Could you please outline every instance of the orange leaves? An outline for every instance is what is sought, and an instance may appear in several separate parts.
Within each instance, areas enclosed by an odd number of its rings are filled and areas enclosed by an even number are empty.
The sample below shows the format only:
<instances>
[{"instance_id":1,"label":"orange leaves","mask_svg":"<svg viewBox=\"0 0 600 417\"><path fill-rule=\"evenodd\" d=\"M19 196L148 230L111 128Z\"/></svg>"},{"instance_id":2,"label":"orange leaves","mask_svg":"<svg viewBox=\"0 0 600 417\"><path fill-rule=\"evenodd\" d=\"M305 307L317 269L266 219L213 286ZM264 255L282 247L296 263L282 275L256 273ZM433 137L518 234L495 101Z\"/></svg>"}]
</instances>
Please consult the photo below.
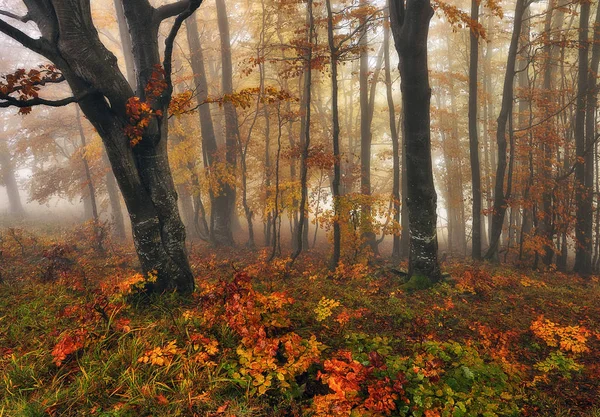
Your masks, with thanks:
<instances>
[{"instance_id":1,"label":"orange leaves","mask_svg":"<svg viewBox=\"0 0 600 417\"><path fill-rule=\"evenodd\" d=\"M166 90L168 86L165 80L165 72L163 68L158 65L155 65L151 76L145 88L146 101L150 102L160 97L162 93Z\"/></svg>"},{"instance_id":2,"label":"orange leaves","mask_svg":"<svg viewBox=\"0 0 600 417\"><path fill-rule=\"evenodd\" d=\"M297 101L297 99L290 94L289 91L280 89L271 86L267 86L262 90L258 87L245 88L229 94L225 94L221 97L207 98L206 103L216 103L220 106L229 103L238 108L245 109L249 108L257 100L261 103L273 104L282 101Z\"/></svg>"},{"instance_id":3,"label":"orange leaves","mask_svg":"<svg viewBox=\"0 0 600 417\"><path fill-rule=\"evenodd\" d=\"M447 19L449 24L453 27L461 28L466 27L468 28L479 37L483 39L487 38L485 30L481 24L471 19L467 13L459 9L459 8L444 1L438 0L433 3L434 9L441 10L444 15Z\"/></svg>"},{"instance_id":4,"label":"orange leaves","mask_svg":"<svg viewBox=\"0 0 600 417\"><path fill-rule=\"evenodd\" d=\"M87 330L82 328L72 332L64 333L61 338L52 351L53 361L58 367L66 360L68 356L75 353L84 347L87 334L88 334Z\"/></svg>"},{"instance_id":5,"label":"orange leaves","mask_svg":"<svg viewBox=\"0 0 600 417\"><path fill-rule=\"evenodd\" d=\"M137 145L142 139L143 134L150 123L153 117L163 117L163 112L159 109L154 109L155 102L160 97L167 87L166 81L164 79L164 71L160 66L156 66L153 71L152 75L145 88L146 101L142 101L139 97L136 96L129 98L126 104L126 113L129 118L129 124L124 129L126 136L130 139L130 143L132 147Z\"/></svg>"},{"instance_id":6,"label":"orange leaves","mask_svg":"<svg viewBox=\"0 0 600 417\"><path fill-rule=\"evenodd\" d=\"M129 137L131 146L137 145L142 139L143 134L150 123L153 116L161 116L162 112L159 110L154 111L148 102L142 102L140 98L136 96L133 96L127 101L126 108L127 114L129 117L129 124L125 128L125 134Z\"/></svg>"},{"instance_id":7,"label":"orange leaves","mask_svg":"<svg viewBox=\"0 0 600 417\"><path fill-rule=\"evenodd\" d=\"M225 322L232 331L241 339L235 351L238 357L238 362L230 371L231 377L248 388L252 394L263 395L269 390L277 387L286 391L297 384L295 378L308 370L309 366L319 360L323 345L313 336L309 339L305 339L293 332L282 334L282 330L289 326L290 322L285 312L292 300L283 293L261 294L253 289L250 277L246 272L238 272L230 283L222 280L217 286L205 286L202 296L204 322L210 325ZM207 347L202 348L208 353Z\"/></svg>"},{"instance_id":8,"label":"orange leaves","mask_svg":"<svg viewBox=\"0 0 600 417\"><path fill-rule=\"evenodd\" d=\"M396 403L404 394L404 377L400 374L394 381L387 377L377 377L375 373L386 368L380 355L376 352L370 352L369 357L369 367L354 359L350 351L342 350L337 352L335 357L324 362L324 372L318 372L317 377L331 389L331 394L315 396L313 403L313 408L316 416L325 417L344 415L383 415L390 415L397 408Z\"/></svg>"},{"instance_id":9,"label":"orange leaves","mask_svg":"<svg viewBox=\"0 0 600 417\"><path fill-rule=\"evenodd\" d=\"M178 348L175 339L163 347L157 347L153 349L146 351L145 354L138 359L138 362L148 364L159 366L164 366L170 364L174 356L178 354L183 353L183 350Z\"/></svg>"},{"instance_id":10,"label":"orange leaves","mask_svg":"<svg viewBox=\"0 0 600 417\"><path fill-rule=\"evenodd\" d=\"M38 92L42 86L48 83L54 83L62 81L62 75L54 65L47 64L41 65L36 69L24 70L26 69L17 69L14 73L3 76L0 80L0 99L16 94L18 100L24 101L33 98L38 98ZM23 107L18 110L20 114L25 115L31 113L31 107Z\"/></svg>"},{"instance_id":11,"label":"orange leaves","mask_svg":"<svg viewBox=\"0 0 600 417\"><path fill-rule=\"evenodd\" d=\"M180 115L186 113L189 109L191 105L191 101L193 96L192 91L189 90L182 93L173 96L169 105L169 115Z\"/></svg>"},{"instance_id":12,"label":"orange leaves","mask_svg":"<svg viewBox=\"0 0 600 417\"><path fill-rule=\"evenodd\" d=\"M586 329L579 326L567 326L563 327L547 319L542 315L532 323L530 328L536 336L542 339L549 347L558 347L562 352L584 353L590 350L586 345L587 339L591 333Z\"/></svg>"}]
</instances>

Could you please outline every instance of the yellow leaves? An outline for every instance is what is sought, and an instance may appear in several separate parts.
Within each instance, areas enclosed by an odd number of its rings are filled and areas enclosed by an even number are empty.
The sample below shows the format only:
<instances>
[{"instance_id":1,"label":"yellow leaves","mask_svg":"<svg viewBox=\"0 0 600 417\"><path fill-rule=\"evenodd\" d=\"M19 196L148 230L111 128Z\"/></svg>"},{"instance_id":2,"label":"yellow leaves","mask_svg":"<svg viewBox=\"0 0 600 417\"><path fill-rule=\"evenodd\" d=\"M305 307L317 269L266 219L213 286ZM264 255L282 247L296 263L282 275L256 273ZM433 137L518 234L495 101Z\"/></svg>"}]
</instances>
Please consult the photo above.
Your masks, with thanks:
<instances>
[{"instance_id":1,"label":"yellow leaves","mask_svg":"<svg viewBox=\"0 0 600 417\"><path fill-rule=\"evenodd\" d=\"M547 285L543 282L534 280L525 275L520 279L520 283L523 287L527 287L542 288L547 287Z\"/></svg>"},{"instance_id":2,"label":"yellow leaves","mask_svg":"<svg viewBox=\"0 0 600 417\"><path fill-rule=\"evenodd\" d=\"M434 9L441 10L444 15L447 19L449 24L453 27L461 28L466 27L468 28L479 37L483 39L487 38L485 30L481 24L471 19L469 15L455 6L441 0L436 0L433 4Z\"/></svg>"},{"instance_id":3,"label":"yellow leaves","mask_svg":"<svg viewBox=\"0 0 600 417\"><path fill-rule=\"evenodd\" d=\"M151 350L147 351L143 356L138 359L138 363L142 363L154 365L159 366L169 365L175 355L182 353L183 351L177 347L176 340L173 340L164 347L157 347Z\"/></svg>"},{"instance_id":4,"label":"yellow leaves","mask_svg":"<svg viewBox=\"0 0 600 417\"><path fill-rule=\"evenodd\" d=\"M191 89L182 93L173 96L169 105L169 114L177 116L184 114L189 111L192 101L193 95Z\"/></svg>"},{"instance_id":5,"label":"yellow leaves","mask_svg":"<svg viewBox=\"0 0 600 417\"><path fill-rule=\"evenodd\" d=\"M323 296L314 310L316 314L316 320L320 322L324 321L327 318L333 314L332 311L335 308L340 306L341 304L340 302L332 299L328 299Z\"/></svg>"},{"instance_id":6,"label":"yellow leaves","mask_svg":"<svg viewBox=\"0 0 600 417\"><path fill-rule=\"evenodd\" d=\"M587 329L579 326L569 326L563 327L541 316L537 320L533 322L530 328L536 336L542 339L549 347L558 347L561 351L568 352L572 352L576 354L587 352L589 349L586 345L587 339L590 333Z\"/></svg>"}]
</instances>

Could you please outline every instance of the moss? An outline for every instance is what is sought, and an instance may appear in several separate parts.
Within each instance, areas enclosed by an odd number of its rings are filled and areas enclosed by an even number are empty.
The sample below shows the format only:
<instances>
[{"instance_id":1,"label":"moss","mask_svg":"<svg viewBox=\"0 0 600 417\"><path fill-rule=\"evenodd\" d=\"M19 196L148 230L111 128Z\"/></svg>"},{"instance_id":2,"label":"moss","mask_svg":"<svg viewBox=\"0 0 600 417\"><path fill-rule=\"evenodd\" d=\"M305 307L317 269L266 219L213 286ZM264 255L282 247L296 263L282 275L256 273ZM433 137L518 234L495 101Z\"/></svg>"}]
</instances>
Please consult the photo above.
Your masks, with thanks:
<instances>
[{"instance_id":1,"label":"moss","mask_svg":"<svg viewBox=\"0 0 600 417\"><path fill-rule=\"evenodd\" d=\"M412 275L409 281L399 287L403 290L410 291L423 290L432 287L435 283L433 280L426 276L422 275Z\"/></svg>"}]
</instances>

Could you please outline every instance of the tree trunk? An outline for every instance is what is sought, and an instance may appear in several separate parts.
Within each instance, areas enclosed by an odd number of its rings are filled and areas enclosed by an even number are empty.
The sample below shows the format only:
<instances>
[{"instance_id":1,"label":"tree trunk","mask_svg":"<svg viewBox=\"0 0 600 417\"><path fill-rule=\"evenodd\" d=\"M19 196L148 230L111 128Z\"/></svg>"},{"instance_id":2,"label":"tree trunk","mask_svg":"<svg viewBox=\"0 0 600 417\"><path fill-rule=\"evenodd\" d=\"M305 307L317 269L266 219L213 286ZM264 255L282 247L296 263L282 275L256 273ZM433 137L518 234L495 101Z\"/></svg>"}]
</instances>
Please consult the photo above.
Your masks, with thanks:
<instances>
[{"instance_id":1,"label":"tree trunk","mask_svg":"<svg viewBox=\"0 0 600 417\"><path fill-rule=\"evenodd\" d=\"M586 151L587 146L586 123L587 105L592 106L591 102L587 104L589 83L588 65L589 45L588 39L590 6L590 2L582 2L580 7L579 48L577 111L575 118L575 139L577 160L586 162L577 164L575 169L576 207L576 253L574 271L584 275L589 275L591 271L592 237L592 190L588 182L588 167L591 167L591 159L586 155L591 153Z\"/></svg>"},{"instance_id":2,"label":"tree trunk","mask_svg":"<svg viewBox=\"0 0 600 417\"><path fill-rule=\"evenodd\" d=\"M437 196L434 187L431 154L430 121L430 108L431 90L429 84L427 58L427 42L429 26L433 11L429 0L407 0L406 9L403 1L392 0L390 6L391 26L400 62L401 85L403 101L405 149L407 165L408 195L407 201L410 219L410 241L409 276L425 276L434 282L441 279L437 250Z\"/></svg>"},{"instance_id":3,"label":"tree trunk","mask_svg":"<svg viewBox=\"0 0 600 417\"><path fill-rule=\"evenodd\" d=\"M497 128L496 137L498 149L498 160L495 183L494 200L492 219L490 242L490 246L485 256L486 259L493 260L498 260L498 252L508 201L511 191L507 186L506 194L504 185L505 181L507 165L507 126L513 107L513 88L514 84L516 59L524 9L524 0L517 0L515 8L515 17L512 36L508 53L504 82L501 108L497 123ZM515 153L511 148L511 153ZM509 133L512 138L512 132Z\"/></svg>"},{"instance_id":4,"label":"tree trunk","mask_svg":"<svg viewBox=\"0 0 600 417\"><path fill-rule=\"evenodd\" d=\"M481 217L482 209L481 186L481 179L479 155L477 108L477 80L479 49L479 34L475 31L471 29L470 34L469 88L468 117L472 189L472 258L476 260L481 259L481 234L482 230ZM476 25L479 20L479 0L471 0L471 19Z\"/></svg>"},{"instance_id":5,"label":"tree trunk","mask_svg":"<svg viewBox=\"0 0 600 417\"><path fill-rule=\"evenodd\" d=\"M338 101L338 55L337 57L338 49L335 45L334 40L333 17L330 0L326 0L328 31L328 40L331 64L332 102L332 135L334 162L334 174L332 184L332 193L334 209L333 234L333 251L329 266L331 270L335 270L339 264L341 252L341 230L339 221L340 217L340 188L341 176L340 161L341 163L339 141L340 131Z\"/></svg>"},{"instance_id":6,"label":"tree trunk","mask_svg":"<svg viewBox=\"0 0 600 417\"><path fill-rule=\"evenodd\" d=\"M0 143L0 169L2 177L2 183L6 188L9 204L9 208L11 215L20 218L26 214L22 204L18 187L15 175L13 163L5 143Z\"/></svg>"},{"instance_id":7,"label":"tree trunk","mask_svg":"<svg viewBox=\"0 0 600 417\"><path fill-rule=\"evenodd\" d=\"M396 126L396 119L395 110L392 92L392 82L391 75L389 43L390 33L388 24L389 20L389 0L388 1L388 9L385 10L384 24L383 43L385 67L386 96L388 107L389 115L390 135L392 140L393 164L393 181L392 192L394 216L394 221L400 225L400 216L401 210L400 201L400 161L399 138L398 132ZM401 249L400 234L394 234L393 238L392 259L397 260L401 259Z\"/></svg>"},{"instance_id":8,"label":"tree trunk","mask_svg":"<svg viewBox=\"0 0 600 417\"><path fill-rule=\"evenodd\" d=\"M94 26L89 2L70 0L47 2L25 0L29 16L40 30L43 41L19 38L25 46L43 55L55 64L67 81L82 111L95 128L102 139L131 218L134 241L143 272L155 274L156 280L146 287L151 291L176 290L189 293L195 286L185 250L185 231L177 209L177 198L167 158L167 119L159 114L151 117L139 143L133 147L125 131L131 119L127 109L134 97L132 89L118 68L115 56L104 47ZM164 9L155 9L145 0L130 0L123 5L132 41L140 102L147 100L144 89L161 63L158 50L158 28L161 21L168 16ZM164 58L167 89L151 104L165 116L170 98L170 55ZM181 21L200 5L198 0L192 0L178 21ZM9 34L5 24L0 30Z\"/></svg>"},{"instance_id":9,"label":"tree trunk","mask_svg":"<svg viewBox=\"0 0 600 417\"><path fill-rule=\"evenodd\" d=\"M301 197L299 209L299 217L298 226L296 229L296 247L292 255L292 263L298 257L303 248L303 244L307 241L308 229L305 225L307 222L307 190L308 168L308 160L310 145L311 100L312 64L312 48L314 29L313 0L307 0L308 47L306 48L304 76L304 95L303 99L305 106L304 122L303 137L301 160Z\"/></svg>"},{"instance_id":10,"label":"tree trunk","mask_svg":"<svg viewBox=\"0 0 600 417\"><path fill-rule=\"evenodd\" d=\"M91 209L92 216L92 220L94 224L94 232L96 241L95 243L95 247L98 252L103 253L104 251L102 234L97 204L95 188L94 186L90 168L85 152L86 142L85 134L82 126L80 113L78 108L76 108L76 114L77 124L81 142L82 150L81 156L84 167L87 189L88 187L88 197Z\"/></svg>"},{"instance_id":11,"label":"tree trunk","mask_svg":"<svg viewBox=\"0 0 600 417\"><path fill-rule=\"evenodd\" d=\"M224 0L216 0L218 24L221 42L222 78L222 94L233 94L233 89L232 70L231 45L227 11ZM237 145L239 138L239 131L236 108L231 101L226 101L223 106L225 115L225 127L226 131L225 146L225 157L228 170L233 170L232 174L235 175L237 160ZM226 198L226 207L222 210L215 210L212 214L215 218L214 228L216 229L225 224L229 225L229 230L215 230L214 235L224 236L231 231L231 225L235 216L236 192L236 186L230 182L223 183L222 193ZM231 234L225 243L230 245L233 244L233 237Z\"/></svg>"},{"instance_id":12,"label":"tree trunk","mask_svg":"<svg viewBox=\"0 0 600 417\"><path fill-rule=\"evenodd\" d=\"M368 30L367 21L363 18L360 22L361 27L359 44L360 48L360 54L359 58L360 64L359 86L360 100L360 130L361 134L360 149L361 173L360 190L367 200L371 195L371 145L372 139L370 117L368 75L369 77ZM361 219L362 237L372 250L377 253L376 235L373 231L371 205L366 199L361 206ZM365 6L367 0L361 0L360 5Z\"/></svg>"},{"instance_id":13,"label":"tree trunk","mask_svg":"<svg viewBox=\"0 0 600 417\"><path fill-rule=\"evenodd\" d=\"M586 120L584 178L584 186L585 200L580 202L583 206L582 210L585 212L585 218L584 227L585 233L586 265L585 269L579 272L586 274L592 274L593 223L594 175L594 146L595 142L597 121L596 117L598 88L597 84L598 68L600 60L600 10L597 9L596 16L593 28L594 32L592 44L592 53L588 77L586 105Z\"/></svg>"},{"instance_id":14,"label":"tree trunk","mask_svg":"<svg viewBox=\"0 0 600 417\"><path fill-rule=\"evenodd\" d=\"M224 190L225 186L217 175L213 173L217 164L223 164L222 157L219 153L210 107L206 102L208 98L208 83L205 70L203 52L199 37L196 19L193 15L186 23L186 30L190 52L190 63L194 76L194 81L199 109L199 116L203 153L206 157L207 167L218 185L218 189ZM216 246L229 246L233 244L233 237L230 218L226 215L228 208L228 195L222 191L216 194L210 190L211 207L209 233L211 243ZM196 204L197 214L200 206Z\"/></svg>"}]
</instances>

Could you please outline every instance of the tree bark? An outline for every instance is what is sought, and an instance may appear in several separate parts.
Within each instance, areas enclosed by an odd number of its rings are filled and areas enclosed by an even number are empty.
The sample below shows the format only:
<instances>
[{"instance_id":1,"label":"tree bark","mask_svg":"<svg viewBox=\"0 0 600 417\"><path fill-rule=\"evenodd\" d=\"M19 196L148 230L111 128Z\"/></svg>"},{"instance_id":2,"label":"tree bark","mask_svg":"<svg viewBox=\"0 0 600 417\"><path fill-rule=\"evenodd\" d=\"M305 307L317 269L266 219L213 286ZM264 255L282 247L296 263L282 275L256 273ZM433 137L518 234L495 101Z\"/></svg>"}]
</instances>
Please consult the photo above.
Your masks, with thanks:
<instances>
[{"instance_id":1,"label":"tree bark","mask_svg":"<svg viewBox=\"0 0 600 417\"><path fill-rule=\"evenodd\" d=\"M130 120L127 108L134 95L132 89L119 69L115 56L104 47L94 26L89 1L79 0L24 0L29 15L41 31L41 38L36 40L20 35L5 24L0 25L0 31L12 36L26 47L43 55L56 65L66 79L82 111L98 132L103 141L116 178L126 203L130 215L137 254L144 272L155 274L156 280L148 284L147 290L160 292L175 290L188 293L194 289L194 281L185 250L185 230L178 213L177 197L167 158L167 118L158 114L150 119L139 143L133 147L125 132ZM129 0L123 4L132 42L140 102L146 100L145 87L161 65L158 46L158 26L165 17L163 8L155 9L145 0ZM166 89L151 105L166 116L172 88L170 84L171 55L166 55L164 60ZM174 21L178 25L199 6L201 0L190 0L186 8ZM175 26L169 37L173 40L179 26Z\"/></svg>"},{"instance_id":2,"label":"tree bark","mask_svg":"<svg viewBox=\"0 0 600 417\"><path fill-rule=\"evenodd\" d=\"M222 95L233 94L231 47L228 16L227 13L226 5L224 0L216 0L217 12L217 17L221 43L222 79ZM225 158L227 166L227 170L232 170L234 176L237 166L237 145L239 138L239 131L236 108L231 101L226 101L223 106L225 115L225 128L226 132L225 145ZM231 225L235 216L236 192L236 186L230 182L222 183L222 189L221 193L226 197L226 206L222 211L218 210L211 213L214 218L214 223L215 235L224 236L231 231ZM231 234L222 244L233 245L233 236ZM221 230L217 229L225 224L229 225L229 229Z\"/></svg>"},{"instance_id":3,"label":"tree bark","mask_svg":"<svg viewBox=\"0 0 600 417\"><path fill-rule=\"evenodd\" d=\"M388 0L388 8L385 12L384 23L384 35L383 43L385 67L386 96L388 107L389 116L390 134L392 141L393 181L392 192L394 216L394 221L400 225L401 204L400 195L400 159L399 138L398 131L396 127L396 119L395 110L392 92L392 82L391 75L389 43L390 34L389 27L386 23L389 22L389 4L390 0ZM394 234L393 239L392 258L398 261L401 257L401 249L400 234Z\"/></svg>"},{"instance_id":4,"label":"tree bark","mask_svg":"<svg viewBox=\"0 0 600 417\"><path fill-rule=\"evenodd\" d=\"M576 237L576 253L574 271L583 275L589 275L591 271L592 237L592 191L588 183L588 162L592 162L586 156L587 139L586 134L586 120L587 106L593 103L587 103L589 86L588 78L592 75L588 74L589 67L588 63L589 47L588 35L589 27L590 3L586 1L581 3L580 10L578 50L579 54L577 97L577 112L575 118L575 134L576 154L578 162L575 169L576 215L575 233Z\"/></svg>"},{"instance_id":5,"label":"tree bark","mask_svg":"<svg viewBox=\"0 0 600 417\"><path fill-rule=\"evenodd\" d=\"M292 256L292 263L298 257L302 250L308 230L305 226L307 222L307 190L308 168L308 160L310 145L311 102L312 63L314 26L313 4L313 0L307 0L308 45L306 49L305 59L304 90L303 100L305 105L304 123L303 136L301 156L301 198L299 208L299 217L298 226L296 229L296 246Z\"/></svg>"},{"instance_id":6,"label":"tree bark","mask_svg":"<svg viewBox=\"0 0 600 417\"><path fill-rule=\"evenodd\" d=\"M512 35L508 53L504 82L501 108L497 123L497 131L496 136L498 151L498 158L494 196L494 204L493 209L490 241L490 245L484 257L490 260L498 260L498 252L508 201L511 191L508 186L506 192L504 187L507 165L507 124L513 108L513 89L514 83L516 58L518 50L519 36L521 31L522 19L524 11L524 0L517 0L515 8L515 17ZM512 132L509 133L512 138ZM514 153L512 149L510 153Z\"/></svg>"},{"instance_id":7,"label":"tree bark","mask_svg":"<svg viewBox=\"0 0 600 417\"><path fill-rule=\"evenodd\" d=\"M471 29L470 34L469 88L468 117L472 189L472 258L476 260L481 259L481 235L482 230L481 215L482 211L481 180L477 119L477 93L478 95L477 81L479 50L479 34L475 31ZM479 0L471 0L471 19L476 25L479 21Z\"/></svg>"},{"instance_id":8,"label":"tree bark","mask_svg":"<svg viewBox=\"0 0 600 417\"><path fill-rule=\"evenodd\" d=\"M430 129L430 108L431 90L429 84L427 58L427 42L429 26L433 11L429 0L407 0L405 8L403 0L392 0L390 4L391 27L400 61L401 86L403 101L405 149L407 165L408 195L407 201L410 219L410 241L409 276L427 276L433 283L441 279L438 257L437 226L437 197L433 181Z\"/></svg>"},{"instance_id":9,"label":"tree bark","mask_svg":"<svg viewBox=\"0 0 600 417\"><path fill-rule=\"evenodd\" d=\"M196 96L199 113L199 119L201 131L202 146L206 161L206 168L210 171L214 171L216 164L223 163L222 156L219 152L211 112L210 105L206 102L208 98L208 83L204 63L203 49L200 41L196 19L193 15L186 23L186 30L190 52L190 63L194 76L194 83L196 90ZM221 192L215 194L211 189L210 194L211 207L209 233L211 243L216 246L229 246L233 244L233 236L230 219L222 213L227 213L228 207L228 194ZM218 189L224 189L225 185L218 177L213 179L218 183ZM196 214L200 208L196 203Z\"/></svg>"},{"instance_id":10,"label":"tree bark","mask_svg":"<svg viewBox=\"0 0 600 417\"><path fill-rule=\"evenodd\" d=\"M340 192L341 172L340 161L341 163L339 142L340 130L338 100L338 49L334 42L334 38L333 17L331 5L331 0L326 0L328 31L328 41L330 56L332 92L332 138L334 161L334 174L332 184L332 193L334 209L333 232L333 251L330 262L330 269L335 270L339 264L341 252L341 230L339 221L340 217Z\"/></svg>"}]
</instances>

